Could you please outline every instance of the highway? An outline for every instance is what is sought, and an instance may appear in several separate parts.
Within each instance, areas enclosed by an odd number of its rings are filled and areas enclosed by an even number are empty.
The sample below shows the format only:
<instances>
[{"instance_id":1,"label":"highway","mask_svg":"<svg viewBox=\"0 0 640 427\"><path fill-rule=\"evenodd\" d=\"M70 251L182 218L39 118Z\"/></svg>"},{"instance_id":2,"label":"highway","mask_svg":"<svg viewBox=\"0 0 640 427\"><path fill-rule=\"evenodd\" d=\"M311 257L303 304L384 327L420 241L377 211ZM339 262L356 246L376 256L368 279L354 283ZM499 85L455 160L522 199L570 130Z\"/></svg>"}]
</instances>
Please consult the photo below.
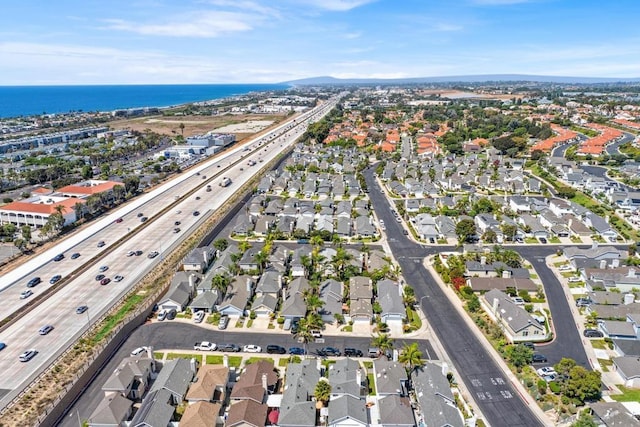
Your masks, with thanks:
<instances>
[{"instance_id":1,"label":"highway","mask_svg":"<svg viewBox=\"0 0 640 427\"><path fill-rule=\"evenodd\" d=\"M20 308L24 300L18 298L30 277L40 276L44 282L32 289L36 294L49 285L49 278L54 274L68 275L83 266L83 271L70 278L67 284L44 301L35 309L18 318L0 334L0 340L8 345L0 354L0 372L5 373L0 378L0 407L3 407L75 340L143 276L188 235L190 228L216 210L265 164L274 159L291 145L306 129L308 120L316 120L328 112L337 100L332 100L297 118L297 126L290 130L287 123L243 146L239 146L181 175L93 224L3 277L1 297L4 302L0 310L3 318ZM102 286L94 279L102 265L110 267L103 275L112 279L117 275L124 275L124 280ZM20 363L17 357L28 348L35 348L39 352L30 362ZM49 323L56 328L45 336L38 335L38 328ZM137 213L142 213L150 219L138 233L131 232L142 225ZM231 178L232 182L227 188L217 185L223 175ZM75 314L75 308L85 304L90 308L85 314ZM127 256L128 250L143 250L142 256ZM51 259L58 253L64 253L66 258L56 263ZM146 255L153 250L161 254L151 260ZM173 233L175 221L180 221L180 233ZM72 260L70 255L75 252L81 253L80 259ZM255 159L256 165L248 167L247 160ZM211 183L212 191L206 192L206 183ZM104 248L97 247L100 240L105 242ZM245 147L254 147L256 151L245 151ZM124 243L116 248L120 239L125 239ZM96 255L96 260L82 266ZM236 161L240 162L225 170Z\"/></svg>"}]
</instances>

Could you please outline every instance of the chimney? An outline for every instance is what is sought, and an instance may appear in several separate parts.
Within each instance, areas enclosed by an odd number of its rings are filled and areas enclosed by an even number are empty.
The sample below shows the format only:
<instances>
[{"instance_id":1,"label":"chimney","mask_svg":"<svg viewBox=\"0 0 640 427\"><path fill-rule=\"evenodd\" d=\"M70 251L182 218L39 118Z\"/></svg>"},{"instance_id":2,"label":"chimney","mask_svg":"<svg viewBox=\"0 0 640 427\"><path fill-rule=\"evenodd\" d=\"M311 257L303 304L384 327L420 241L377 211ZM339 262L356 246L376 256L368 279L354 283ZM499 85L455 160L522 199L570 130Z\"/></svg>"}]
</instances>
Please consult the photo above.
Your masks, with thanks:
<instances>
[{"instance_id":1,"label":"chimney","mask_svg":"<svg viewBox=\"0 0 640 427\"><path fill-rule=\"evenodd\" d=\"M223 366L227 368L229 367L229 361L228 354L224 353L226 354L223 354Z\"/></svg>"},{"instance_id":2,"label":"chimney","mask_svg":"<svg viewBox=\"0 0 640 427\"><path fill-rule=\"evenodd\" d=\"M624 294L623 300L623 304L626 305L634 303L635 299L635 295L632 293L626 293L628 294Z\"/></svg>"},{"instance_id":3,"label":"chimney","mask_svg":"<svg viewBox=\"0 0 640 427\"><path fill-rule=\"evenodd\" d=\"M487 264L486 263L486 256L481 256L480 260L480 264L483 265Z\"/></svg>"},{"instance_id":4,"label":"chimney","mask_svg":"<svg viewBox=\"0 0 640 427\"><path fill-rule=\"evenodd\" d=\"M362 386L362 372L360 368L359 367L356 371L356 382L358 386Z\"/></svg>"},{"instance_id":5,"label":"chimney","mask_svg":"<svg viewBox=\"0 0 640 427\"><path fill-rule=\"evenodd\" d=\"M511 278L511 271L509 270L506 270L502 271L502 278Z\"/></svg>"},{"instance_id":6,"label":"chimney","mask_svg":"<svg viewBox=\"0 0 640 427\"><path fill-rule=\"evenodd\" d=\"M261 381L262 379L262 386L266 392L267 390L268 392L268 388L267 375L268 374L264 373L262 375Z\"/></svg>"},{"instance_id":7,"label":"chimney","mask_svg":"<svg viewBox=\"0 0 640 427\"><path fill-rule=\"evenodd\" d=\"M193 376L195 376L197 371L197 365L198 363L196 359L195 358L191 358L190 361L190 368L192 372Z\"/></svg>"},{"instance_id":8,"label":"chimney","mask_svg":"<svg viewBox=\"0 0 640 427\"><path fill-rule=\"evenodd\" d=\"M203 251L203 258L205 266L207 266L209 265L209 261L208 248L205 248Z\"/></svg>"},{"instance_id":9,"label":"chimney","mask_svg":"<svg viewBox=\"0 0 640 427\"><path fill-rule=\"evenodd\" d=\"M619 266L620 260L616 258L617 259L612 259L611 263L611 267L614 268L620 267Z\"/></svg>"},{"instance_id":10,"label":"chimney","mask_svg":"<svg viewBox=\"0 0 640 427\"><path fill-rule=\"evenodd\" d=\"M148 346L146 347L147 353L147 357L151 359L151 366L152 372L155 372L156 370L156 364L153 353L153 346Z\"/></svg>"},{"instance_id":11,"label":"chimney","mask_svg":"<svg viewBox=\"0 0 640 427\"><path fill-rule=\"evenodd\" d=\"M497 313L499 305L499 300L498 298L494 298L493 300L492 309L494 313Z\"/></svg>"},{"instance_id":12,"label":"chimney","mask_svg":"<svg viewBox=\"0 0 640 427\"><path fill-rule=\"evenodd\" d=\"M602 269L606 269L607 265L607 261L603 259L603 260L600 261L600 263L599 268Z\"/></svg>"},{"instance_id":13,"label":"chimney","mask_svg":"<svg viewBox=\"0 0 640 427\"><path fill-rule=\"evenodd\" d=\"M247 294L250 295L251 295L252 291L252 282L250 278L247 278L246 282L246 286Z\"/></svg>"},{"instance_id":14,"label":"chimney","mask_svg":"<svg viewBox=\"0 0 640 427\"><path fill-rule=\"evenodd\" d=\"M628 275L628 277L633 278L637 277L636 276L636 272L634 268L629 268Z\"/></svg>"},{"instance_id":15,"label":"chimney","mask_svg":"<svg viewBox=\"0 0 640 427\"><path fill-rule=\"evenodd\" d=\"M193 292L195 288L195 276L194 274L190 274L189 277L189 284L191 292Z\"/></svg>"}]
</instances>

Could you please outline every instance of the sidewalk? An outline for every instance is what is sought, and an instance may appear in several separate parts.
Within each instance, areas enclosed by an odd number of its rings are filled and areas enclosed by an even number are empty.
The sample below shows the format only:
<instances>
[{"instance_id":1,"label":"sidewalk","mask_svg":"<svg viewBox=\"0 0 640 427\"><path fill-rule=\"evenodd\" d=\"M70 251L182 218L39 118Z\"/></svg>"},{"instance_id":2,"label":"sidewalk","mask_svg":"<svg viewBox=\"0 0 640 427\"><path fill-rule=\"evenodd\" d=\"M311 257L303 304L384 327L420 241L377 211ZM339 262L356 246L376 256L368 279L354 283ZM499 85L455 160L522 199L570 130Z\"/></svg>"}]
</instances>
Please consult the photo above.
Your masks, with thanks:
<instances>
[{"instance_id":1,"label":"sidewalk","mask_svg":"<svg viewBox=\"0 0 640 427\"><path fill-rule=\"evenodd\" d=\"M450 286L448 286L441 280L440 276L433 268L430 262L430 257L425 259L423 265L429 271L445 294L455 307L469 328L477 337L480 342L487 352L494 360L530 409L543 424L551 426L555 424L539 406L515 375L509 368L506 363L485 337L464 309L461 301Z\"/></svg>"}]
</instances>

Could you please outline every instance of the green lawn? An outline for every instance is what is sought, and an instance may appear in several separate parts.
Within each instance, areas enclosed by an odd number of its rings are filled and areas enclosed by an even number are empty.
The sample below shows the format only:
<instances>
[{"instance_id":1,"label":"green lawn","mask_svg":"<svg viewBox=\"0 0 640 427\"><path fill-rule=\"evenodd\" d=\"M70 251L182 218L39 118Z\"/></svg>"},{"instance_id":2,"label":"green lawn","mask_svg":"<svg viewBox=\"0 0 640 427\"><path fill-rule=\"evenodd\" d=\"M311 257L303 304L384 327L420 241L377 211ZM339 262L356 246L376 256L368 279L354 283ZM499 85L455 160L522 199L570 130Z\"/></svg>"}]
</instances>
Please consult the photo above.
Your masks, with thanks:
<instances>
[{"instance_id":1,"label":"green lawn","mask_svg":"<svg viewBox=\"0 0 640 427\"><path fill-rule=\"evenodd\" d=\"M274 359L271 358L254 356L247 359L245 362L246 365L257 362L263 360L274 362Z\"/></svg>"},{"instance_id":2,"label":"green lawn","mask_svg":"<svg viewBox=\"0 0 640 427\"><path fill-rule=\"evenodd\" d=\"M206 355L206 363L212 365L219 364L223 364L223 355ZM240 367L242 360L242 356L229 356L228 359L229 363L229 367L233 367L237 368Z\"/></svg>"},{"instance_id":3,"label":"green lawn","mask_svg":"<svg viewBox=\"0 0 640 427\"><path fill-rule=\"evenodd\" d=\"M532 244L536 244L540 242L535 238L532 238L532 237L530 238L525 238L525 243Z\"/></svg>"},{"instance_id":4,"label":"green lawn","mask_svg":"<svg viewBox=\"0 0 640 427\"><path fill-rule=\"evenodd\" d=\"M164 356L164 352L154 352L153 355L154 355L154 359L158 360L162 360Z\"/></svg>"},{"instance_id":5,"label":"green lawn","mask_svg":"<svg viewBox=\"0 0 640 427\"><path fill-rule=\"evenodd\" d=\"M368 382L369 391L369 395L376 395L375 382L374 374L373 373L369 373L367 376Z\"/></svg>"},{"instance_id":6,"label":"green lawn","mask_svg":"<svg viewBox=\"0 0 640 427\"><path fill-rule=\"evenodd\" d=\"M144 296L136 294L133 294L127 298L126 302L123 305L114 315L106 317L103 326L96 334L94 338L95 343L99 342L110 333L112 329L134 309L140 302L144 300Z\"/></svg>"},{"instance_id":7,"label":"green lawn","mask_svg":"<svg viewBox=\"0 0 640 427\"><path fill-rule=\"evenodd\" d=\"M622 392L622 394L614 395L609 396L615 400L619 402L636 402L640 401L640 389L628 389L623 386L619 385L617 386Z\"/></svg>"},{"instance_id":8,"label":"green lawn","mask_svg":"<svg viewBox=\"0 0 640 427\"><path fill-rule=\"evenodd\" d=\"M200 362L201 364L202 362L202 355L194 354L186 354L172 353L168 353L166 359L167 360L171 360L181 358L189 359L194 358Z\"/></svg>"},{"instance_id":9,"label":"green lawn","mask_svg":"<svg viewBox=\"0 0 640 427\"><path fill-rule=\"evenodd\" d=\"M549 239L549 243L558 244L562 243L561 242L560 239L556 236L554 236Z\"/></svg>"}]
</instances>

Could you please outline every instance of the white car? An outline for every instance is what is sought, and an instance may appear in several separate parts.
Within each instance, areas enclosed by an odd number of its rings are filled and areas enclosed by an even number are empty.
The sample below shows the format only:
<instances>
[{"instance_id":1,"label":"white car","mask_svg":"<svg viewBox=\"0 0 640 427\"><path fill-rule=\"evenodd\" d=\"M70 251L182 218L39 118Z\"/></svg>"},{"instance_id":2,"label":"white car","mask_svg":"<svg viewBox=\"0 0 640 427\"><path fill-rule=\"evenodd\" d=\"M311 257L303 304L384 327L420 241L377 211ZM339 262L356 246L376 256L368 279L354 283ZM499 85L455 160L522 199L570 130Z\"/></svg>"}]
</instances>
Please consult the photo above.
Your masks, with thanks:
<instances>
[{"instance_id":1,"label":"white car","mask_svg":"<svg viewBox=\"0 0 640 427\"><path fill-rule=\"evenodd\" d=\"M129 355L133 357L143 355L147 352L148 348L146 346L142 346L133 350Z\"/></svg>"},{"instance_id":2,"label":"white car","mask_svg":"<svg viewBox=\"0 0 640 427\"><path fill-rule=\"evenodd\" d=\"M252 353L260 353L262 350L260 346L254 345L245 345L243 348L244 353L245 352Z\"/></svg>"},{"instance_id":3,"label":"white car","mask_svg":"<svg viewBox=\"0 0 640 427\"><path fill-rule=\"evenodd\" d=\"M128 251L126 255L129 257L130 257L136 254L135 253L134 251Z\"/></svg>"},{"instance_id":4,"label":"white car","mask_svg":"<svg viewBox=\"0 0 640 427\"><path fill-rule=\"evenodd\" d=\"M205 314L205 312L203 311L199 311L195 313L193 317L193 321L196 323L200 323L204 320Z\"/></svg>"},{"instance_id":5,"label":"white car","mask_svg":"<svg viewBox=\"0 0 640 427\"><path fill-rule=\"evenodd\" d=\"M123 280L124 278L124 277L120 275L116 275L113 280L116 282L119 282Z\"/></svg>"},{"instance_id":6,"label":"white car","mask_svg":"<svg viewBox=\"0 0 640 427\"><path fill-rule=\"evenodd\" d=\"M26 291L22 291L20 295L20 299L25 299L33 295L33 292L30 290L24 290Z\"/></svg>"},{"instance_id":7,"label":"white car","mask_svg":"<svg viewBox=\"0 0 640 427\"><path fill-rule=\"evenodd\" d=\"M567 264L557 267L560 272L563 272L572 271L573 269L574 268Z\"/></svg>"},{"instance_id":8,"label":"white car","mask_svg":"<svg viewBox=\"0 0 640 427\"><path fill-rule=\"evenodd\" d=\"M581 282L583 278L575 276L574 277L570 277L568 280L569 283L574 283Z\"/></svg>"},{"instance_id":9,"label":"white car","mask_svg":"<svg viewBox=\"0 0 640 427\"><path fill-rule=\"evenodd\" d=\"M204 342L196 343L194 346L194 350L207 351L212 351L216 350L217 347L215 343L210 342L206 341L202 341Z\"/></svg>"}]
</instances>

